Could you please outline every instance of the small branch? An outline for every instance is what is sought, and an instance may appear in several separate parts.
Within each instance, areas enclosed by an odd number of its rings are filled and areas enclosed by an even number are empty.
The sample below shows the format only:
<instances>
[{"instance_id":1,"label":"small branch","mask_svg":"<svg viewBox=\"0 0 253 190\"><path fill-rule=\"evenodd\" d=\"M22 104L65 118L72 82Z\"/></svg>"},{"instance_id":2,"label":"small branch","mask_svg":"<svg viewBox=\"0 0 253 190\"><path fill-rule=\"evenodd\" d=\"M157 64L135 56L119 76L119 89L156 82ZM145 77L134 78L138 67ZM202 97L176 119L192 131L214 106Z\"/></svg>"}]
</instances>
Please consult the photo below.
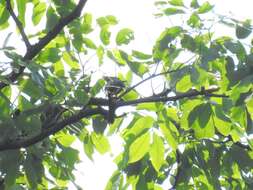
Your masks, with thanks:
<instances>
[{"instance_id":1,"label":"small branch","mask_svg":"<svg viewBox=\"0 0 253 190\"><path fill-rule=\"evenodd\" d=\"M23 60L24 61L32 60L36 55L38 55L43 48L60 33L63 28L75 19L79 17L84 6L86 4L87 0L79 0L79 1L76 7L68 16L61 18L58 22L52 29L52 30L47 33L44 37L39 40L37 44L31 46L31 48L27 50L26 54L24 55ZM12 72L7 79L8 81L12 82L16 81L19 76L24 72L25 67L21 67L18 72ZM0 82L0 90L5 87L9 85L8 84L3 82ZM10 0L7 0L7 2L10 2Z\"/></svg>"},{"instance_id":2,"label":"small branch","mask_svg":"<svg viewBox=\"0 0 253 190\"><path fill-rule=\"evenodd\" d=\"M147 81L151 79L159 76L164 75L178 71L178 69L174 70L172 70L156 74L153 74L151 75L147 78L128 88L121 94L120 95L118 98L120 99L122 97L132 90L136 88L138 86Z\"/></svg>"},{"instance_id":3,"label":"small branch","mask_svg":"<svg viewBox=\"0 0 253 190\"><path fill-rule=\"evenodd\" d=\"M246 149L244 150L251 151L252 150L249 145L246 145L239 142L237 142L234 144L241 148Z\"/></svg>"},{"instance_id":4,"label":"small branch","mask_svg":"<svg viewBox=\"0 0 253 190\"><path fill-rule=\"evenodd\" d=\"M34 144L56 133L61 130L67 126L77 122L84 118L90 117L90 116L98 114L104 115L106 118L107 112L107 111L101 108L94 108L92 109L84 109L82 110L78 113L58 122L54 124L50 124L49 126L41 126L43 127L41 128L46 130L43 130L38 134L32 137L31 137L24 139L19 139L13 140L9 139L6 141L1 143L0 146L0 151L16 149L23 148L25 148Z\"/></svg>"},{"instance_id":5,"label":"small branch","mask_svg":"<svg viewBox=\"0 0 253 190\"><path fill-rule=\"evenodd\" d=\"M121 101L117 102L116 107L121 107L125 106L134 105L142 103L157 102L161 102L176 101L185 98L195 97L196 96L201 95L205 96L207 93L209 97L213 95L211 93L219 90L219 88L212 88L210 89L203 90L201 91L193 90L189 92L184 93L169 97L162 97L152 96L144 98L142 98L135 100L127 101L125 102ZM214 96L217 97L217 95ZM223 95L222 96L223 98Z\"/></svg>"},{"instance_id":6,"label":"small branch","mask_svg":"<svg viewBox=\"0 0 253 190\"><path fill-rule=\"evenodd\" d=\"M182 165L181 160L181 155L179 151L180 150L176 150L176 156L177 168L177 172L175 177L174 175L175 180L174 183L170 189L171 190L175 190L178 184L180 175L181 175L182 170L181 169L181 163Z\"/></svg>"},{"instance_id":7,"label":"small branch","mask_svg":"<svg viewBox=\"0 0 253 190\"><path fill-rule=\"evenodd\" d=\"M88 105L105 106L108 106L108 99L102 98L90 98L89 103L88 101Z\"/></svg>"},{"instance_id":8,"label":"small branch","mask_svg":"<svg viewBox=\"0 0 253 190\"><path fill-rule=\"evenodd\" d=\"M251 151L253 149L248 145L244 144L238 141L236 142L234 142L230 134L228 137L227 135L228 141L226 142L230 142L229 141L234 143L232 144L234 144L239 147L248 151ZM224 137L225 137L225 136L218 132L218 134Z\"/></svg>"},{"instance_id":9,"label":"small branch","mask_svg":"<svg viewBox=\"0 0 253 190\"><path fill-rule=\"evenodd\" d=\"M11 6L10 0L6 0L6 8L9 12L11 16L16 24L19 30L22 37L22 39L23 39L27 49L28 51L31 47L31 45L26 34L25 35L24 29L22 24L15 14Z\"/></svg>"},{"instance_id":10,"label":"small branch","mask_svg":"<svg viewBox=\"0 0 253 190\"><path fill-rule=\"evenodd\" d=\"M41 38L37 44L33 45L33 50L27 53L24 57L25 59L29 59L29 60L36 56L44 47L60 33L63 28L75 19L79 17L83 8L87 1L88 0L79 0L78 4L77 5L73 11L68 15L67 16L60 19L57 24L53 27L51 31L50 31L42 38Z\"/></svg>"}]
</instances>

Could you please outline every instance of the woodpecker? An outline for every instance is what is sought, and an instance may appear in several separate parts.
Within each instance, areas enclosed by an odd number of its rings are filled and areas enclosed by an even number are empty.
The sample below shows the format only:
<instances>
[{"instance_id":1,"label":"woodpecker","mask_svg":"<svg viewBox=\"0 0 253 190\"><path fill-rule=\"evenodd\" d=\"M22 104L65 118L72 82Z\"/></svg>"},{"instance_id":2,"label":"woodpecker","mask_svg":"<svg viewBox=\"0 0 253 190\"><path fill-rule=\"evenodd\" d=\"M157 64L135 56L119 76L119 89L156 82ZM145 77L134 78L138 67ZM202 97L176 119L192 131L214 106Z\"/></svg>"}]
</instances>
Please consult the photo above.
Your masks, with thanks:
<instances>
[{"instance_id":1,"label":"woodpecker","mask_svg":"<svg viewBox=\"0 0 253 190\"><path fill-rule=\"evenodd\" d=\"M115 104L117 100L117 96L125 87L125 86L124 82L119 79L120 78L114 77L104 77L107 83L105 87L105 91L107 92L108 100L109 111L108 112L108 119L107 117L108 123L112 123L114 122L115 114Z\"/></svg>"}]
</instances>

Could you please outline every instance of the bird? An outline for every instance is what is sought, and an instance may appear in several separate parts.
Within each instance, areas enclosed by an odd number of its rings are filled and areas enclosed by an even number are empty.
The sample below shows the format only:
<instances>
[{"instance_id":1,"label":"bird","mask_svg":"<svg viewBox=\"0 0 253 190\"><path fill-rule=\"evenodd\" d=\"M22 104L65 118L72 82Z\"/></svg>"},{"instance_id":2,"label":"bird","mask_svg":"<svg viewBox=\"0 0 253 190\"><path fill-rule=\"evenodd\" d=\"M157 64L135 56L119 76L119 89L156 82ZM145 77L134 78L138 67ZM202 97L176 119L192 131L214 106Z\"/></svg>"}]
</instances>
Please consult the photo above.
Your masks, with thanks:
<instances>
[{"instance_id":1,"label":"bird","mask_svg":"<svg viewBox=\"0 0 253 190\"><path fill-rule=\"evenodd\" d=\"M104 78L107 83L105 87L105 91L107 92L108 100L108 107L109 107L107 120L110 124L114 122L115 116L115 104L117 100L117 96L125 87L124 81L121 81L119 78L115 77L106 77L108 76L104 77Z\"/></svg>"}]
</instances>

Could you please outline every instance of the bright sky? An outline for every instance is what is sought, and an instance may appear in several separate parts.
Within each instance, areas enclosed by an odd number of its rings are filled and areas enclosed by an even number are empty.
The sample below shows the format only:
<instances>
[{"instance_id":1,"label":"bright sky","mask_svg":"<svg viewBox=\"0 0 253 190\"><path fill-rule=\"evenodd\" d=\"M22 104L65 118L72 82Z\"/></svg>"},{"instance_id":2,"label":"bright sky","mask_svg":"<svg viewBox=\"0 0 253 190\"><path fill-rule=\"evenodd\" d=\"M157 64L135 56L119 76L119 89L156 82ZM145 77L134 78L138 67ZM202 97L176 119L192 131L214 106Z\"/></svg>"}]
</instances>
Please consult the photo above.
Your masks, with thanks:
<instances>
[{"instance_id":1,"label":"bright sky","mask_svg":"<svg viewBox=\"0 0 253 190\"><path fill-rule=\"evenodd\" d=\"M134 29L135 33L135 42L131 44L134 49L141 50L148 53L151 52L152 45L162 30L166 25L163 20L155 19L152 13L155 13L155 7L153 6L154 0L92 0L88 0L87 6L85 8L85 12L91 12L96 17L108 15L115 15L119 19L121 27L128 27ZM79 172L76 174L78 184L85 190L103 190L108 179L116 168L116 167L113 163L113 159L119 151L118 141L116 137L111 138L112 153L104 155L95 154L94 158L95 158L93 163L85 157L83 153L81 153L81 158L83 161L78 167ZM253 18L253 13L252 9L253 1L249 0L212 0L208 1L216 6L215 11L223 15L232 15L233 17L238 19Z\"/></svg>"}]
</instances>

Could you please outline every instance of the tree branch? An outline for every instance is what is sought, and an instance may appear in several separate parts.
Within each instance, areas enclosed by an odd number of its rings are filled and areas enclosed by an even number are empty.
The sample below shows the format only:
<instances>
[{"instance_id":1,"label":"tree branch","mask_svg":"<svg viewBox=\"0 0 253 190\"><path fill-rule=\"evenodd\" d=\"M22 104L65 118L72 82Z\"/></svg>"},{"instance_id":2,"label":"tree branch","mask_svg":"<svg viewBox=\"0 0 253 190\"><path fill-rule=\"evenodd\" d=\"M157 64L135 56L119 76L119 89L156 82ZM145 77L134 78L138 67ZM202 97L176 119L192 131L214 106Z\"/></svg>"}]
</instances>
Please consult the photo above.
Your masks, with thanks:
<instances>
[{"instance_id":1,"label":"tree branch","mask_svg":"<svg viewBox=\"0 0 253 190\"><path fill-rule=\"evenodd\" d=\"M25 139L14 139L16 140L9 139L5 141L0 144L0 151L9 150L14 149L25 148L34 144L42 140L47 137L56 133L61 130L65 127L79 121L83 118L98 114L104 115L106 118L107 112L107 111L99 107L98 108L88 109L84 109L82 110L78 113L60 121L54 124L51 124L47 126L42 126L42 129L46 129L44 130L43 130L38 134L32 137L29 137Z\"/></svg>"},{"instance_id":2,"label":"tree branch","mask_svg":"<svg viewBox=\"0 0 253 190\"><path fill-rule=\"evenodd\" d=\"M202 91L192 90L189 92L184 93L169 97L162 97L152 96L144 98L142 98L135 100L128 101L124 102L125 101L119 101L116 103L116 107L121 107L125 106L134 105L141 103L158 102L164 102L180 100L180 99L194 97L200 95L204 95L202 96L208 95L208 97L212 96L212 92L218 91L220 89L218 88L210 88L212 89L200 90ZM222 97L226 97L228 96L222 95L218 95L221 96ZM213 95L216 97L218 96L217 94Z\"/></svg>"},{"instance_id":3,"label":"tree branch","mask_svg":"<svg viewBox=\"0 0 253 190\"><path fill-rule=\"evenodd\" d=\"M63 28L75 19L79 17L83 8L87 1L88 0L79 0L79 2L75 8L70 14L65 17L61 18L58 22L52 29L52 30L47 33L43 38L41 38L37 44L33 45L33 50L26 53L26 54L24 57L24 59L29 60L35 57L46 45L60 33Z\"/></svg>"},{"instance_id":4,"label":"tree branch","mask_svg":"<svg viewBox=\"0 0 253 190\"><path fill-rule=\"evenodd\" d=\"M181 160L181 155L179 151L180 150L176 150L176 156L177 168L177 172L175 176L174 175L175 180L174 183L170 189L171 190L175 190L178 184L179 178L181 174L182 171L181 166L182 165Z\"/></svg>"},{"instance_id":5,"label":"tree branch","mask_svg":"<svg viewBox=\"0 0 253 190\"><path fill-rule=\"evenodd\" d=\"M28 39L26 34L25 34L23 26L21 22L17 17L14 12L11 6L10 0L6 0L6 8L9 12L11 16L16 24L19 30L22 37L22 39L23 39L27 49L28 51L31 47L31 45Z\"/></svg>"},{"instance_id":6,"label":"tree branch","mask_svg":"<svg viewBox=\"0 0 253 190\"><path fill-rule=\"evenodd\" d=\"M52 29L52 30L47 33L44 37L39 40L37 44L32 45L30 49L29 48L23 58L23 62L24 61L32 60L36 55L38 55L41 50L52 40L60 33L63 28L75 19L79 17L83 8L87 1L88 0L79 0L79 1L76 7L68 16L61 18L58 22ZM12 82L16 81L19 76L24 72L25 67L21 67L18 72L14 72L14 71L10 74L7 80L8 80L11 82ZM3 87L8 86L8 84L3 82L0 82L0 89L5 88ZM7 2L9 1L11 0L7 0Z\"/></svg>"},{"instance_id":7,"label":"tree branch","mask_svg":"<svg viewBox=\"0 0 253 190\"><path fill-rule=\"evenodd\" d=\"M53 124L49 124L48 126L42 126L42 129L46 129L47 130L43 130L38 134L32 137L29 137L25 139L15 139L17 140L8 139L7 141L0 143L0 151L13 149L24 148L34 144L53 134L54 134L61 130L68 125L70 125L77 122L83 118L98 114L102 115L107 118L108 112L108 111L100 107L101 106L108 106L108 101L107 99L99 98L91 98L88 104L89 105L97 105L98 107L97 108L89 109L84 109L79 112L78 113L71 116L58 122ZM219 88L211 88L213 89L200 90L202 91L193 90L189 92L169 97L162 97L152 96L135 100L125 102L120 100L116 102L116 108L125 106L134 105L141 103L150 102L164 102L180 100L180 99L194 97L199 95L203 95L204 97L207 93L211 97L211 93L219 90ZM30 111L24 111L27 113Z\"/></svg>"}]
</instances>

